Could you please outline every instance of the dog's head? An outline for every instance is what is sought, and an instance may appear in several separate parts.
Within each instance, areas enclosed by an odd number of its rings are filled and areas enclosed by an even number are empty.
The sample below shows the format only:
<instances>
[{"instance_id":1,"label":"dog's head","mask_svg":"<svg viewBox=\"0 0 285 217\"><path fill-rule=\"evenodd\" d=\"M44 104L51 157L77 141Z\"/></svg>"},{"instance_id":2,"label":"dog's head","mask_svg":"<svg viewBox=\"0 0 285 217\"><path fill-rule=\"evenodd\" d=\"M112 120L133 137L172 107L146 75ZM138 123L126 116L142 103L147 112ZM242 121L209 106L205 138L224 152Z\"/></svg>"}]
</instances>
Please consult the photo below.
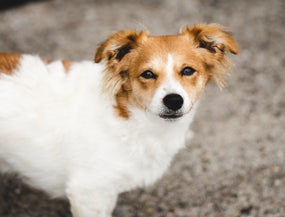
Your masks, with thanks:
<instances>
[{"instance_id":1,"label":"dog's head","mask_svg":"<svg viewBox=\"0 0 285 217\"><path fill-rule=\"evenodd\" d=\"M196 25L191 28L187 27L181 30L179 35L159 36L150 36L148 32L138 32L131 30L126 30L115 33L107 40L98 46L95 58L95 62L106 61L106 67L104 83L104 87L115 97L117 105L115 107L120 117L127 118L130 116L129 106L134 106L168 120L176 120L189 112L199 97L207 83L213 79L221 88L224 84L225 70L228 66L228 62L225 53L229 51L234 54L238 54L238 49L234 40L230 34L223 30L221 26L214 24L209 25Z\"/></svg>"}]
</instances>

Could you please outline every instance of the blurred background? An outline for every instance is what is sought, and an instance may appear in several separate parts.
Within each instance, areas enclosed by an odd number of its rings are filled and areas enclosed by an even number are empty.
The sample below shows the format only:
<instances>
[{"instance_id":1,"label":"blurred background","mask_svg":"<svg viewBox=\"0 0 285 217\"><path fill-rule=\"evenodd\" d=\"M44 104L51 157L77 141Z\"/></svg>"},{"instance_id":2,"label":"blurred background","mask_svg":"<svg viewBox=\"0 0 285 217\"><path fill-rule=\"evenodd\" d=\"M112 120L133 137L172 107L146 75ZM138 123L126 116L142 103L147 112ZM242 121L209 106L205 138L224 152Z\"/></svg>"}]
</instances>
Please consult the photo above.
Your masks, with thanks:
<instances>
[{"instance_id":1,"label":"blurred background","mask_svg":"<svg viewBox=\"0 0 285 217\"><path fill-rule=\"evenodd\" d=\"M218 23L228 27L238 42L240 54L231 58L236 65L228 79L226 90L221 91L213 84L209 85L203 95L195 120L191 128L194 132L194 139L187 142L187 147L177 155L166 175L152 187L121 194L113 216L120 217L259 217L285 217L285 209L285 67L285 0L279 0L150 0L33 0L29 1L11 0L0 0L0 52L37 54L48 59L93 60L95 49L98 44L114 31L128 28L141 29L148 28L153 35L168 34L176 34L182 25L200 23ZM0 217L70 217L69 204L62 200L51 200L43 193L26 187L16 176L0 175Z\"/></svg>"}]
</instances>

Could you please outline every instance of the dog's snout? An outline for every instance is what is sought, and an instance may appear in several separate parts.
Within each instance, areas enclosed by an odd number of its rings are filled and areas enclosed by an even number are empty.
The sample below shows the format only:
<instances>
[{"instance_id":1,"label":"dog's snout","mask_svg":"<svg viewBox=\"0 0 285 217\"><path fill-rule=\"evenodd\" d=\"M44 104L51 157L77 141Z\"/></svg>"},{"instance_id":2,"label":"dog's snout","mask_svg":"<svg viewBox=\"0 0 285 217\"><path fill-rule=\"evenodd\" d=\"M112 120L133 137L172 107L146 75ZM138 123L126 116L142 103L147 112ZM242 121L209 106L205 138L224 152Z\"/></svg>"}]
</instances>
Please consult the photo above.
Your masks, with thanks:
<instances>
[{"instance_id":1,"label":"dog's snout","mask_svg":"<svg viewBox=\"0 0 285 217\"><path fill-rule=\"evenodd\" d=\"M172 110L175 111L181 108L183 104L183 99L180 95L176 94L170 94L166 95L163 99L163 102L164 104L167 108Z\"/></svg>"}]
</instances>

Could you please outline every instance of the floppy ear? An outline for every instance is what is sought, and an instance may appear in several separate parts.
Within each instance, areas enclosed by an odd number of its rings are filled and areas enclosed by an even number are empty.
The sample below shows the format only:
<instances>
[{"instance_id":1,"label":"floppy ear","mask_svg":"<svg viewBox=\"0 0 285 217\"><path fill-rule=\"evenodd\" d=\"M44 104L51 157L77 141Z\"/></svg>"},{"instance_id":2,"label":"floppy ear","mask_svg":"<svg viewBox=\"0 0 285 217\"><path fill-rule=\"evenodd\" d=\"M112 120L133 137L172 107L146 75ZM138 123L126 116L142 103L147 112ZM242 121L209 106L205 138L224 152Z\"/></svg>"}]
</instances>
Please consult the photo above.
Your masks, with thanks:
<instances>
[{"instance_id":1,"label":"floppy ear","mask_svg":"<svg viewBox=\"0 0 285 217\"><path fill-rule=\"evenodd\" d=\"M181 30L180 34L186 34L186 33L190 34L193 38L198 48L206 48L209 52L213 53L222 54L227 51L228 51L234 54L238 54L238 48L235 41L231 35L230 33L226 32L224 27L220 25L216 24L210 24L206 25L195 25L191 28L187 27Z\"/></svg>"},{"instance_id":2,"label":"floppy ear","mask_svg":"<svg viewBox=\"0 0 285 217\"><path fill-rule=\"evenodd\" d=\"M124 30L113 34L104 42L100 44L97 48L94 60L96 64L104 60L106 63L106 68L103 81L104 83L103 88L105 92L108 92L111 97L115 97L117 98L129 91L128 78L128 69L131 58L128 58L128 54L130 53L138 47L148 35L148 32L137 32L133 30Z\"/></svg>"},{"instance_id":3,"label":"floppy ear","mask_svg":"<svg viewBox=\"0 0 285 217\"><path fill-rule=\"evenodd\" d=\"M97 48L95 56L95 63L98 63L104 60L114 64L120 62L124 57L127 54L133 49L136 48L145 35L149 34L144 32L139 32L139 33L133 30L123 30L113 34L104 42L100 44Z\"/></svg>"},{"instance_id":4,"label":"floppy ear","mask_svg":"<svg viewBox=\"0 0 285 217\"><path fill-rule=\"evenodd\" d=\"M195 25L191 28L187 26L179 32L183 35L188 35L194 42L194 46L200 49L204 49L207 52L205 56L205 66L207 70L210 74L210 78L216 82L219 87L223 87L224 85L225 71L228 67L230 63L226 57L226 52L229 52L233 54L238 54L238 48L236 43L234 39L231 34L227 32L223 26L215 24Z\"/></svg>"}]
</instances>

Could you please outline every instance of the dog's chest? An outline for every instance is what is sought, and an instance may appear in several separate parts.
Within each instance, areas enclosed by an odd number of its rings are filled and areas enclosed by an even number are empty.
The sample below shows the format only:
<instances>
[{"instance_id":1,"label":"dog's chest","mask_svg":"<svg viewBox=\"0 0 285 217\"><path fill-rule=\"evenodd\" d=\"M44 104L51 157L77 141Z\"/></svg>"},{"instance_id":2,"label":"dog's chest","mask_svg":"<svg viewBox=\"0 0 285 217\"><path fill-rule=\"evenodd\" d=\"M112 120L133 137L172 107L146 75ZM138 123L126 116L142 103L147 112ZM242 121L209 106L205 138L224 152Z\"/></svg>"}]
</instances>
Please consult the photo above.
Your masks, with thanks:
<instances>
[{"instance_id":1,"label":"dog's chest","mask_svg":"<svg viewBox=\"0 0 285 217\"><path fill-rule=\"evenodd\" d=\"M124 156L128 169L123 173L128 173L127 178L130 183L130 185L135 187L139 186L143 186L151 184L161 177L168 167L173 157L184 144L184 136L171 135L176 132L168 132L162 133L156 130L152 131L145 131L137 128L138 131L128 135L122 138L126 155Z\"/></svg>"}]
</instances>

